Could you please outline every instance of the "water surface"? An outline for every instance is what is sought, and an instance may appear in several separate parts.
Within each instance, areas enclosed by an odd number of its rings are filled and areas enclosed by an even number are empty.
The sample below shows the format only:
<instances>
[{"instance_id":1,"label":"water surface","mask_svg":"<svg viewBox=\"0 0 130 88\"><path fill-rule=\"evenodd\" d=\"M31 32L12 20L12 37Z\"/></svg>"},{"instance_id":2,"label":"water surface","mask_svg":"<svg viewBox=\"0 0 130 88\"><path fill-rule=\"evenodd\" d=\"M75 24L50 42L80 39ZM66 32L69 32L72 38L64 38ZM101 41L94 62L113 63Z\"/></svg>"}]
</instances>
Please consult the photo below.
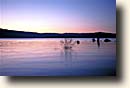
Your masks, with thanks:
<instances>
[{"instance_id":1,"label":"water surface","mask_svg":"<svg viewBox=\"0 0 130 88\"><path fill-rule=\"evenodd\" d=\"M92 42L91 39L84 38L74 39L72 40L80 40L80 44L79 45L75 45L72 49L64 49L60 42L60 40L64 40L65 39L57 38L50 38L40 39L42 38L36 39L26 39L22 38L24 39L0 39L0 75L19 76L68 76L100 76L115 75L116 69L116 43L115 39L112 39L112 42L106 42L108 43L101 41L100 43L100 47L98 47L96 42Z\"/></svg>"}]
</instances>

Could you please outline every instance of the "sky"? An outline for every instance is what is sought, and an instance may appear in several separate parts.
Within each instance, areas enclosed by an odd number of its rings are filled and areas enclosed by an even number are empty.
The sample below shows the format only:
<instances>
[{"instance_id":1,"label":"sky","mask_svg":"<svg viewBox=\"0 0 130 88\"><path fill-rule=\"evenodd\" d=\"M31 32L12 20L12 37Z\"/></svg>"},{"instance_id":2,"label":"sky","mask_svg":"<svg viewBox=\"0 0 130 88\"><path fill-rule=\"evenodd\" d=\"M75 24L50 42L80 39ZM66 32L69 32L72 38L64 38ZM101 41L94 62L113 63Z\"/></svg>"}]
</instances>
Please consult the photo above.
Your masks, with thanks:
<instances>
[{"instance_id":1,"label":"sky","mask_svg":"<svg viewBox=\"0 0 130 88\"><path fill-rule=\"evenodd\" d=\"M42 33L79 33L98 32L107 32L116 33L116 0L0 0L0 28L4 28L12 30L25 31L37 32Z\"/></svg>"}]
</instances>

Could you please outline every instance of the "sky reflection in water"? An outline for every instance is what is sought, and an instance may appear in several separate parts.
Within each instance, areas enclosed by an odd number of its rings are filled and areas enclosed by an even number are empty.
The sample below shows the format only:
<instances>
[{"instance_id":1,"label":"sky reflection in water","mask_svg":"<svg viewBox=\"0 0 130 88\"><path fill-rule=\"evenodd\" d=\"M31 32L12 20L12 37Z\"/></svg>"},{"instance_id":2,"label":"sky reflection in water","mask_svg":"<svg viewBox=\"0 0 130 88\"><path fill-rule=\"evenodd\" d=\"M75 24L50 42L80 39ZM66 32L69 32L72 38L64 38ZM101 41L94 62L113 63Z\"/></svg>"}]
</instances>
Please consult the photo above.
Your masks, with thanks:
<instances>
[{"instance_id":1,"label":"sky reflection in water","mask_svg":"<svg viewBox=\"0 0 130 88\"><path fill-rule=\"evenodd\" d=\"M102 76L111 75L115 75L116 69L116 44L115 39L111 42L106 43L101 41L100 46L99 48L96 43L97 42L92 43L91 39L73 39L75 40L79 40L82 42L78 45L76 45L71 49L63 49L59 41L64 39L1 39L0 42L0 49L1 53L0 62L0 75L20 76L18 75L27 76L93 76L104 75Z\"/></svg>"}]
</instances>

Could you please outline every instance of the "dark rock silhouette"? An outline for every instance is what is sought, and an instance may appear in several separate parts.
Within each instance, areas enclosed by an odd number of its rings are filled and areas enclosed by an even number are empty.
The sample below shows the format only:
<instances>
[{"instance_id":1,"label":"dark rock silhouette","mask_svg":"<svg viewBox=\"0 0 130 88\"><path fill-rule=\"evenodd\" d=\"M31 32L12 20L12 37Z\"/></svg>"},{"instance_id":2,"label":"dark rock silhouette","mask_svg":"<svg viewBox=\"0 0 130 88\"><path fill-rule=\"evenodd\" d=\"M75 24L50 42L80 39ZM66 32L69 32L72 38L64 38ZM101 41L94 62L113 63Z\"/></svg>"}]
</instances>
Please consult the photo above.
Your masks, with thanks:
<instances>
[{"instance_id":1,"label":"dark rock silhouette","mask_svg":"<svg viewBox=\"0 0 130 88\"><path fill-rule=\"evenodd\" d=\"M80 42L81 41L77 40L77 44L80 44Z\"/></svg>"},{"instance_id":2,"label":"dark rock silhouette","mask_svg":"<svg viewBox=\"0 0 130 88\"><path fill-rule=\"evenodd\" d=\"M105 39L104 42L111 42L111 40L107 39Z\"/></svg>"},{"instance_id":3,"label":"dark rock silhouette","mask_svg":"<svg viewBox=\"0 0 130 88\"><path fill-rule=\"evenodd\" d=\"M96 41L94 37L92 40L92 42L95 42Z\"/></svg>"}]
</instances>

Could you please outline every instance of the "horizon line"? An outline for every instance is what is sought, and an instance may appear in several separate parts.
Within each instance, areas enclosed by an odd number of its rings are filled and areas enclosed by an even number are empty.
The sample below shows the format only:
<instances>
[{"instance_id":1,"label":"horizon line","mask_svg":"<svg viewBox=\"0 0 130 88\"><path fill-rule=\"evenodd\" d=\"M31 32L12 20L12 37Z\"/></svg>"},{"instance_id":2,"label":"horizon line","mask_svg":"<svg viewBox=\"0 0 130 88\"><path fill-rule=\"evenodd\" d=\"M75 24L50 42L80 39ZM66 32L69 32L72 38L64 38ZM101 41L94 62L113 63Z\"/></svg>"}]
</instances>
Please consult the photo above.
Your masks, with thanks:
<instances>
[{"instance_id":1,"label":"horizon line","mask_svg":"<svg viewBox=\"0 0 130 88\"><path fill-rule=\"evenodd\" d=\"M13 31L26 32L39 33L39 34L46 33L55 33L59 34L72 33L99 33L97 32L105 33L109 33L116 34L116 32L111 32L99 31L95 32L97 31L93 32L66 32L62 33L54 32L41 32L29 31L22 31L13 29L1 28L0 29L3 29Z\"/></svg>"}]
</instances>

